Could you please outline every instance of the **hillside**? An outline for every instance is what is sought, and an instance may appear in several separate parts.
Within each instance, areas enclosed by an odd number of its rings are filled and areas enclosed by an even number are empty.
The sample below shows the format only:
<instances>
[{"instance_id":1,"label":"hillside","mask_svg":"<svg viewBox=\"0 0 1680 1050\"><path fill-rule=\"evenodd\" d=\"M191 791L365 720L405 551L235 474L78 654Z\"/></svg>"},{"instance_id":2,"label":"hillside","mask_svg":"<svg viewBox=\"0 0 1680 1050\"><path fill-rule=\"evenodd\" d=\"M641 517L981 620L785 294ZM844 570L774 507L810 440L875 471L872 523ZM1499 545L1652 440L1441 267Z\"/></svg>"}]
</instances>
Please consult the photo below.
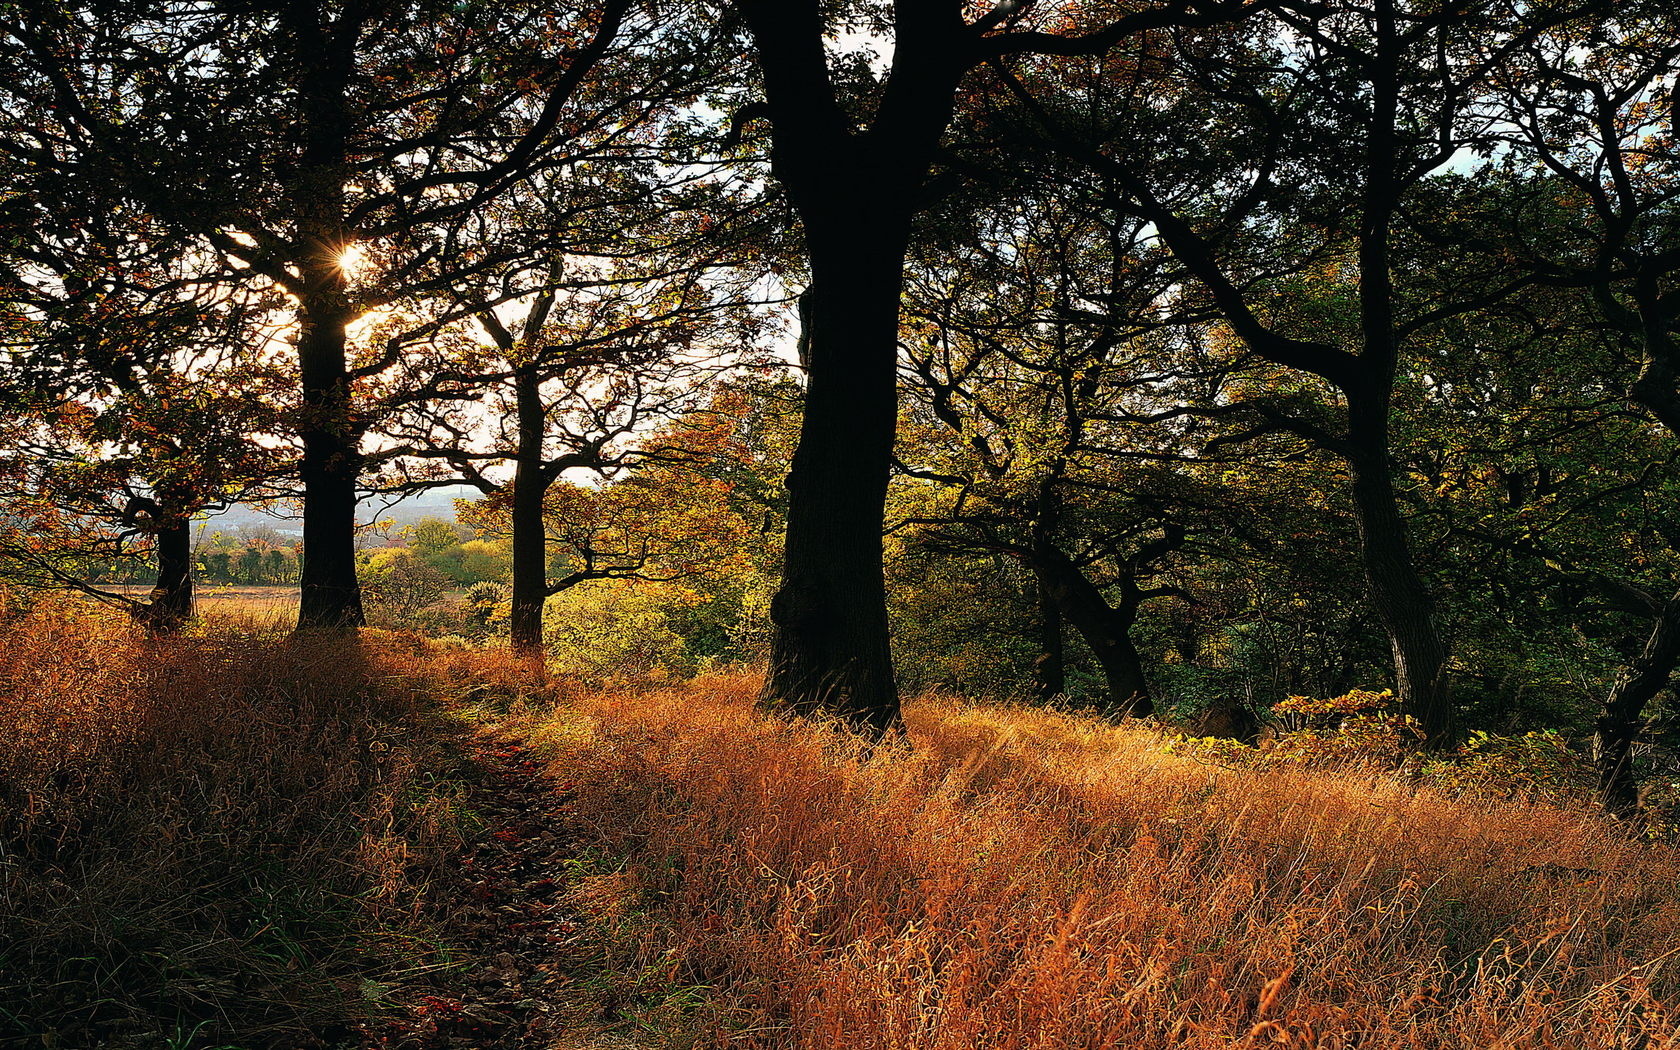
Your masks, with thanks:
<instances>
[{"instance_id":1,"label":"hillside","mask_svg":"<svg viewBox=\"0 0 1680 1050\"><path fill-rule=\"evenodd\" d=\"M1452 797L1389 771L1345 766L1236 770L1173 752L1162 733L1052 712L927 696L907 706L908 740L864 750L831 730L758 718L750 674L600 692L555 678L539 683L506 654L375 632L356 642L216 629L154 641L82 606L46 606L11 626L0 643L0 801L2 1045L80 1047L495 1047L579 1045L782 1047L1675 1047L1680 990L1672 960L1680 935L1680 855L1585 810L1518 798Z\"/></svg>"}]
</instances>

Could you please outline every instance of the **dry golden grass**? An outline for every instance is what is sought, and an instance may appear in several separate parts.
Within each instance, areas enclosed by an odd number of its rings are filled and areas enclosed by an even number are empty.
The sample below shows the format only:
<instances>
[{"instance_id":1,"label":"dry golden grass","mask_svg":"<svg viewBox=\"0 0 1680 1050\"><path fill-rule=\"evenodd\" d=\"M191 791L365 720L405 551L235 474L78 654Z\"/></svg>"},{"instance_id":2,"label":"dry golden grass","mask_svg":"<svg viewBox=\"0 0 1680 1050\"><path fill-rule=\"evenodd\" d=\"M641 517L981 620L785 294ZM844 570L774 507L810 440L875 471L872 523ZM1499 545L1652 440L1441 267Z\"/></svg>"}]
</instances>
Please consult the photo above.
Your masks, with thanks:
<instances>
[{"instance_id":1,"label":"dry golden grass","mask_svg":"<svg viewBox=\"0 0 1680 1050\"><path fill-rule=\"evenodd\" d=\"M67 598L0 626L0 1043L50 1047L313 1046L311 1033L339 1034L373 1007L382 982L430 961L414 911L421 885L459 840L435 730L422 716L417 697L436 682L422 648L397 637L308 637L201 629L180 638L149 641L125 617Z\"/></svg>"},{"instance_id":2,"label":"dry golden grass","mask_svg":"<svg viewBox=\"0 0 1680 1050\"><path fill-rule=\"evenodd\" d=\"M1673 849L1633 844L1593 815L1527 803L1454 801L1372 772L1236 772L1165 754L1151 734L1040 711L923 700L907 712L913 748L881 747L869 756L829 730L754 718L748 678L710 678L683 690L585 698L525 727L578 789L580 818L625 865L607 865L579 901L622 923L626 907L642 913L642 965L704 988L715 1007L709 1041L734 1047L895 1048L1301 1047L1306 1048L1674 1048L1680 996L1680 858Z\"/></svg>"},{"instance_id":3,"label":"dry golden grass","mask_svg":"<svg viewBox=\"0 0 1680 1050\"><path fill-rule=\"evenodd\" d=\"M289 629L296 623L300 594L296 585L240 585L198 584L194 592L195 614L201 623L219 627L262 632ZM105 590L145 600L152 588L144 584L101 585Z\"/></svg>"},{"instance_id":4,"label":"dry golden grass","mask_svg":"<svg viewBox=\"0 0 1680 1050\"><path fill-rule=\"evenodd\" d=\"M911 744L867 753L829 729L757 719L750 677L718 677L646 694L569 696L564 682L534 688L530 668L512 657L371 631L359 640L200 628L179 639L148 640L120 618L69 601L46 605L0 632L0 1044L67 1047L310 1046L312 1035L347 1036L389 983L433 963L417 911L421 887L461 840L438 729L426 714L429 697L485 707L528 733L575 789L578 826L591 839L572 904L637 946L638 988L670 988L668 1002L716 1046L911 1050L1132 1047L1591 1048L1674 1050L1680 990L1680 855L1630 841L1592 814L1529 802L1453 800L1370 770L1228 771L1165 752L1152 734L1042 711L925 699L908 710Z\"/></svg>"}]
</instances>

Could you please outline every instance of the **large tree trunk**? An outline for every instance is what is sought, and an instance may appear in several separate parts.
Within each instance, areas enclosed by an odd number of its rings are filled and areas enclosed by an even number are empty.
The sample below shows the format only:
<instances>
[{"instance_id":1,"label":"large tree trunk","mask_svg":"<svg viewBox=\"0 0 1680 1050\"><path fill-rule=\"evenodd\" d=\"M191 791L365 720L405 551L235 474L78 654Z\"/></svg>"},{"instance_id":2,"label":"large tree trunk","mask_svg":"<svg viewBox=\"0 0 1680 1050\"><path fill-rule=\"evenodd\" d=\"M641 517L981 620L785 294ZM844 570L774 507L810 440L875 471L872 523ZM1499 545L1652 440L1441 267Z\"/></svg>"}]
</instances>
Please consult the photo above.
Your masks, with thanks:
<instances>
[{"instance_id":1,"label":"large tree trunk","mask_svg":"<svg viewBox=\"0 0 1680 1050\"><path fill-rule=\"evenodd\" d=\"M192 617L194 610L194 590L192 574L191 523L185 516L176 516L163 523L156 535L157 578L144 611L146 628L154 633L166 634L176 632Z\"/></svg>"},{"instance_id":2,"label":"large tree trunk","mask_svg":"<svg viewBox=\"0 0 1680 1050\"><path fill-rule=\"evenodd\" d=\"M1619 815L1631 815L1638 809L1637 786L1631 767L1631 756L1646 705L1669 683L1680 660L1680 592L1657 613L1651 632L1641 653L1614 683L1595 722L1592 753L1598 772L1600 796L1606 808Z\"/></svg>"},{"instance_id":3,"label":"large tree trunk","mask_svg":"<svg viewBox=\"0 0 1680 1050\"><path fill-rule=\"evenodd\" d=\"M1123 601L1120 607L1112 606L1072 560L1052 545L1036 545L1033 560L1042 586L1068 623L1078 632L1097 659L1107 680L1110 709L1126 716L1143 717L1153 713L1154 707L1140 655L1129 635L1138 611L1137 601Z\"/></svg>"},{"instance_id":4,"label":"large tree trunk","mask_svg":"<svg viewBox=\"0 0 1680 1050\"><path fill-rule=\"evenodd\" d=\"M349 116L348 90L358 31L345 24L324 29L325 11L305 4L286 9L304 74L299 84L302 154L288 193L298 226L294 263L300 284L297 341L302 401L301 417L304 557L300 578L299 628L357 628L365 623L355 559L354 536L357 485L363 464L359 443L364 429L353 410L347 361L347 326L356 316L342 259L356 239L345 223Z\"/></svg>"},{"instance_id":5,"label":"large tree trunk","mask_svg":"<svg viewBox=\"0 0 1680 1050\"><path fill-rule=\"evenodd\" d=\"M890 655L880 534L896 419L897 330L903 264L918 195L953 109L957 84L972 57L953 45L966 34L959 4L895 3L892 67L866 130L838 96L829 75L824 7L815 0L741 0L740 9L754 38L772 130L771 168L803 222L811 279L807 301L809 369L804 420L789 479L790 496L784 581L771 606L776 635L763 700L773 710L831 714L865 731L886 732L899 725L899 702Z\"/></svg>"},{"instance_id":6,"label":"large tree trunk","mask_svg":"<svg viewBox=\"0 0 1680 1050\"><path fill-rule=\"evenodd\" d=\"M883 571L881 529L896 422L896 344L904 235L902 231L874 236L863 230L854 238L835 238L812 244L812 285L807 293L809 374L800 438L788 478L789 504L784 578L770 609L775 632L764 700L768 706L800 715L831 713L861 729L887 731L898 725L899 701L890 652ZM836 200L835 209L844 211L851 202Z\"/></svg>"},{"instance_id":7,"label":"large tree trunk","mask_svg":"<svg viewBox=\"0 0 1680 1050\"><path fill-rule=\"evenodd\" d=\"M513 648L527 656L541 654L543 643L543 610L548 595L546 530L543 508L550 477L543 460L544 415L539 382L534 370L523 366L514 375L517 431L517 443L511 514L512 542L510 631Z\"/></svg>"}]
</instances>

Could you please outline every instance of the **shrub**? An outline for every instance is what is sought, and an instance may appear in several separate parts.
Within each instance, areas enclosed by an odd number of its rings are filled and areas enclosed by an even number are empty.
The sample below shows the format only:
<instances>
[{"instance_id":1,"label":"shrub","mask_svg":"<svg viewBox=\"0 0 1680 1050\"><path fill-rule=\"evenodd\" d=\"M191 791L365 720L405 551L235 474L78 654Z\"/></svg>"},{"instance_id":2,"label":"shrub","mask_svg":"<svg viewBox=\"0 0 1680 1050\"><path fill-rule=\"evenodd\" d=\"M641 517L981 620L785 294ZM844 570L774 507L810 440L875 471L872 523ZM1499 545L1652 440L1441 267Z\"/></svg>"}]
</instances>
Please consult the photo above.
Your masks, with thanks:
<instances>
[{"instance_id":1,"label":"shrub","mask_svg":"<svg viewBox=\"0 0 1680 1050\"><path fill-rule=\"evenodd\" d=\"M633 682L695 673L699 664L670 620L673 607L696 602L700 597L670 585L655 585L626 580L597 582L573 587L551 598L545 606L544 621L550 668L557 674L573 676L589 682Z\"/></svg>"},{"instance_id":2,"label":"shrub","mask_svg":"<svg viewBox=\"0 0 1680 1050\"><path fill-rule=\"evenodd\" d=\"M393 549L394 555L370 564L363 583L363 596L371 623L380 626L400 628L423 628L435 625L419 622L440 603L452 582L448 576L402 549Z\"/></svg>"}]
</instances>

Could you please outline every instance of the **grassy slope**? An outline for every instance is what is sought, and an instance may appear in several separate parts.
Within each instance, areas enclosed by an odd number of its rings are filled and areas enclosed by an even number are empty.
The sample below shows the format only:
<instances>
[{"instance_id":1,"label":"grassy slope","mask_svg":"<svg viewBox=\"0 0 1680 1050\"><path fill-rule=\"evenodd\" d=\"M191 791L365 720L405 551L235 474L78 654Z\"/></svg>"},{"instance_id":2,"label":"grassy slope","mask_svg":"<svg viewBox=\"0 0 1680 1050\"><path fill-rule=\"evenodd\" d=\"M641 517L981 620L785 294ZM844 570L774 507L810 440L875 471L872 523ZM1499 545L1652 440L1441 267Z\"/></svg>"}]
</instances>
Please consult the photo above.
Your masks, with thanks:
<instances>
[{"instance_id":1,"label":"grassy slope","mask_svg":"<svg viewBox=\"0 0 1680 1050\"><path fill-rule=\"evenodd\" d=\"M914 749L884 748L868 759L823 729L762 723L751 715L752 680L714 679L660 694L602 696L527 722L528 732L578 784L580 813L625 865L603 875L602 896L641 902L645 964L706 987L712 1037L733 1046L885 1048L1174 1047L1673 1047L1680 994L1680 858L1670 849L1632 844L1590 813L1517 802L1455 802L1369 771L1236 773L1165 754L1154 735L1039 711L924 700L908 712Z\"/></svg>"},{"instance_id":2,"label":"grassy slope","mask_svg":"<svg viewBox=\"0 0 1680 1050\"><path fill-rule=\"evenodd\" d=\"M0 635L0 1041L32 1046L302 1046L351 1037L383 988L420 969L465 964L432 945L419 901L462 841L454 776L430 700L484 701L550 757L587 845L572 903L618 941L636 993L664 1003L662 1039L747 1047L1640 1047L1677 1047L1680 857L1670 848L1635 845L1589 813L1526 803L1453 801L1372 772L1228 771L1165 753L1153 735L1039 711L923 700L909 710L913 748L883 747L870 757L828 731L755 719L750 678L714 678L662 691L505 702L534 690L505 654L462 652L370 632L360 642L222 630L151 644L111 618L50 606Z\"/></svg>"},{"instance_id":3,"label":"grassy slope","mask_svg":"<svg viewBox=\"0 0 1680 1050\"><path fill-rule=\"evenodd\" d=\"M414 657L395 645L220 629L164 642L148 642L120 617L67 601L0 627L0 1046L303 1047L348 1037L384 980L439 964L413 906L426 882L460 842L440 728L426 712Z\"/></svg>"}]
</instances>

